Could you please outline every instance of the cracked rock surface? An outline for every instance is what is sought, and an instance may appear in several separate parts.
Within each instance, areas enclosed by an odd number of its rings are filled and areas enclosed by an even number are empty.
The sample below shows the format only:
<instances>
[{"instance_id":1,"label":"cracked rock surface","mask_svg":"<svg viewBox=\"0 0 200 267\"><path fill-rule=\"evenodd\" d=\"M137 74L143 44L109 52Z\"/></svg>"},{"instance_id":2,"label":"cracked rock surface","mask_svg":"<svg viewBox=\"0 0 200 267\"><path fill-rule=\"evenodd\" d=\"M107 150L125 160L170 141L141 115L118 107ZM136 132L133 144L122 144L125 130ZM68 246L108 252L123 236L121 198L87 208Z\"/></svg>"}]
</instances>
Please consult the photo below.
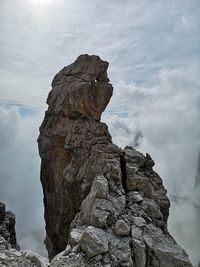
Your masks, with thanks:
<instances>
[{"instance_id":1,"label":"cracked rock surface","mask_svg":"<svg viewBox=\"0 0 200 267\"><path fill-rule=\"evenodd\" d=\"M46 245L51 262L51 266L90 266L109 267L113 266L160 267L187 267L192 266L185 251L175 242L168 232L167 225L170 203L161 179L158 174L153 171L154 162L149 154L145 156L131 147L121 149L113 144L106 124L100 122L101 114L105 109L112 95L113 89L107 76L108 63L102 60L98 56L80 55L74 63L62 69L53 79L52 88L47 100L49 106L41 126L38 140L41 159L41 181L43 186L46 229Z\"/></svg>"}]
</instances>

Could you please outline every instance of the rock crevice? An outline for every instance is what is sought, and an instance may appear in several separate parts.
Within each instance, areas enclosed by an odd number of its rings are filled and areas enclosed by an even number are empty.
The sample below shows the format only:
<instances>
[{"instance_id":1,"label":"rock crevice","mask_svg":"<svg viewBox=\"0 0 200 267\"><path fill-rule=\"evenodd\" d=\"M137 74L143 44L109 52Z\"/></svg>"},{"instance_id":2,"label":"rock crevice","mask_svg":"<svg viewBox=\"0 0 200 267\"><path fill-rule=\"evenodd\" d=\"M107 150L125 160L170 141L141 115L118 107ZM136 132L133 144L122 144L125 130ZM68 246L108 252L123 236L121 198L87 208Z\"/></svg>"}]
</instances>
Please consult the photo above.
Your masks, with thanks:
<instances>
[{"instance_id":1,"label":"rock crevice","mask_svg":"<svg viewBox=\"0 0 200 267\"><path fill-rule=\"evenodd\" d=\"M122 182L122 186L126 194L128 192L127 187L127 176L126 167L126 163L123 155L121 153L120 157L120 161L121 173Z\"/></svg>"}]
</instances>

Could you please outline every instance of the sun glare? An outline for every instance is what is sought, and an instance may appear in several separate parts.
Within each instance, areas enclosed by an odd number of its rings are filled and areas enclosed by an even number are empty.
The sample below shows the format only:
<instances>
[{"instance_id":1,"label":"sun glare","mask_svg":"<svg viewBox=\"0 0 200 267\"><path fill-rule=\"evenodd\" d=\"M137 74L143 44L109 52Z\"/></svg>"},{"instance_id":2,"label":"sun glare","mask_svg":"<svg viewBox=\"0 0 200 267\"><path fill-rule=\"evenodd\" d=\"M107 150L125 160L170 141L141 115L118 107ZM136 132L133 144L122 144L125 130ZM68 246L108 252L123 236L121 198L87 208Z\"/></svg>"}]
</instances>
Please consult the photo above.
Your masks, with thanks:
<instances>
[{"instance_id":1,"label":"sun glare","mask_svg":"<svg viewBox=\"0 0 200 267\"><path fill-rule=\"evenodd\" d=\"M43 20L48 18L51 10L52 10L53 4L56 2L52 0L29 0L30 8L30 10L34 17L37 18L43 19Z\"/></svg>"},{"instance_id":2,"label":"sun glare","mask_svg":"<svg viewBox=\"0 0 200 267\"><path fill-rule=\"evenodd\" d=\"M31 0L31 2L39 5L42 4L48 4L52 2L54 0Z\"/></svg>"}]
</instances>

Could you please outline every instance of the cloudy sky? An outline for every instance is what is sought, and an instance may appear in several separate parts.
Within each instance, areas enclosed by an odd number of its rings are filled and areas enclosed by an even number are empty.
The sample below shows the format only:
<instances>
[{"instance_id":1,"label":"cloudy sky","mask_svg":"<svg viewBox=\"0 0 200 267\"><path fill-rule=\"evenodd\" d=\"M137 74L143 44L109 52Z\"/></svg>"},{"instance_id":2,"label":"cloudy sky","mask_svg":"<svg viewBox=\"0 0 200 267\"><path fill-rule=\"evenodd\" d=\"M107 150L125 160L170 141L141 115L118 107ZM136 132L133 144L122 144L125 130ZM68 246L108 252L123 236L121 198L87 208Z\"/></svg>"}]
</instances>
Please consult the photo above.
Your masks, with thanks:
<instances>
[{"instance_id":1,"label":"cloudy sky","mask_svg":"<svg viewBox=\"0 0 200 267\"><path fill-rule=\"evenodd\" d=\"M55 0L0 0L0 148L0 200L6 203L8 208L16 212L19 245L27 249L42 250L43 226L42 192L39 180L40 160L38 156L37 145L38 128L43 118L44 111L47 107L45 103L49 91L52 78L64 66L73 62L79 54L97 54L103 59L109 61L109 76L114 88L114 95L102 119L108 124L115 143L122 147L126 145L135 145L141 151L150 153L156 163L155 169L162 177L172 203L169 222L169 229L178 242L185 248L194 264L199 261L200 234L198 206L199 196L194 190L194 178L196 173L198 154L200 150L200 51L200 0L142 0L138 1L124 0Z\"/></svg>"}]
</instances>

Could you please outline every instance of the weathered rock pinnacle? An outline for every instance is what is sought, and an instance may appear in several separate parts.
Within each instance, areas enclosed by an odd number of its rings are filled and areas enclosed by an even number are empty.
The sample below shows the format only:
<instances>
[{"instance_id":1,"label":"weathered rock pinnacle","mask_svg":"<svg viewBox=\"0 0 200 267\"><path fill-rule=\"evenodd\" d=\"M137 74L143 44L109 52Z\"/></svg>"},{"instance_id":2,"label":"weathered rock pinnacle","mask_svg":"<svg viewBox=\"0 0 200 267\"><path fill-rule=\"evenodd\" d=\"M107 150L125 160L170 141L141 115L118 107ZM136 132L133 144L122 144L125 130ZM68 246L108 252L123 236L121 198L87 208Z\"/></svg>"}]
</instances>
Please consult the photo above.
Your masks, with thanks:
<instances>
[{"instance_id":1,"label":"weathered rock pinnacle","mask_svg":"<svg viewBox=\"0 0 200 267\"><path fill-rule=\"evenodd\" d=\"M19 245L17 243L15 227L15 214L10 211L6 211L6 209L5 204L0 202L0 236L1 236L10 244L12 248L19 249Z\"/></svg>"},{"instance_id":2,"label":"weathered rock pinnacle","mask_svg":"<svg viewBox=\"0 0 200 267\"><path fill-rule=\"evenodd\" d=\"M41 162L41 181L43 186L46 228L46 244L49 256L52 261L51 266L71 266L72 262L78 266L118 266L155 267L192 266L185 252L174 240L167 231L167 222L169 211L169 202L161 179L158 174L153 171L154 162L148 154L145 156L131 147L127 147L123 150L113 144L107 126L100 121L101 115L105 109L112 95L112 87L107 76L108 63L102 60L97 56L82 55L72 64L62 69L53 79L52 88L47 100L49 106L40 129L40 135L38 139ZM53 258L57 253L62 253Z\"/></svg>"},{"instance_id":3,"label":"weathered rock pinnacle","mask_svg":"<svg viewBox=\"0 0 200 267\"><path fill-rule=\"evenodd\" d=\"M47 237L46 242L49 252L50 258L66 248L69 232L69 226L78 211L83 200L89 192L93 179L101 170L97 170L102 167L100 154L102 146L111 143L111 138L105 124L99 122L101 114L109 101L112 94L112 86L108 83L107 72L108 63L95 56L82 55L78 57L74 63L60 71L55 77L52 83L52 90L49 95L47 101L49 108L40 129L39 145L40 155L42 159L41 170L41 181L43 186L44 194L45 216Z\"/></svg>"}]
</instances>

